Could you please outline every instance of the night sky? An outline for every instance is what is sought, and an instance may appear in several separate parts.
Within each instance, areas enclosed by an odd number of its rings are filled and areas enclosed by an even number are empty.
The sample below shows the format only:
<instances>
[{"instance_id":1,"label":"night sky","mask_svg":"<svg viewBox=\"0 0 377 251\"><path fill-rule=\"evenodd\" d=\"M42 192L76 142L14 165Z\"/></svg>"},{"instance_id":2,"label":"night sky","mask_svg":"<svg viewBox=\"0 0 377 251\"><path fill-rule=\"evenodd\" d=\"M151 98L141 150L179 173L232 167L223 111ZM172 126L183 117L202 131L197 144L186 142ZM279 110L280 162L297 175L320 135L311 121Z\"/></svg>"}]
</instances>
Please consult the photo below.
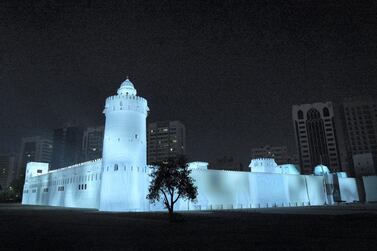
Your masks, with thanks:
<instances>
[{"instance_id":1,"label":"night sky","mask_svg":"<svg viewBox=\"0 0 377 251\"><path fill-rule=\"evenodd\" d=\"M140 94L148 100L151 111L147 121L164 120L181 120L187 127L188 153L191 160L211 160L227 155L241 160L246 164L252 147L268 144L277 145L288 145L291 151L295 150L290 108L294 104L328 101L340 102L345 96L362 95L377 95L377 1L371 1L252 1L118 1L71 1L2 1L0 7L0 151L16 151L23 136L34 135L46 130L60 127L69 122L84 126L102 125L104 121L103 108L106 97L114 94L128 74Z\"/></svg>"}]
</instances>

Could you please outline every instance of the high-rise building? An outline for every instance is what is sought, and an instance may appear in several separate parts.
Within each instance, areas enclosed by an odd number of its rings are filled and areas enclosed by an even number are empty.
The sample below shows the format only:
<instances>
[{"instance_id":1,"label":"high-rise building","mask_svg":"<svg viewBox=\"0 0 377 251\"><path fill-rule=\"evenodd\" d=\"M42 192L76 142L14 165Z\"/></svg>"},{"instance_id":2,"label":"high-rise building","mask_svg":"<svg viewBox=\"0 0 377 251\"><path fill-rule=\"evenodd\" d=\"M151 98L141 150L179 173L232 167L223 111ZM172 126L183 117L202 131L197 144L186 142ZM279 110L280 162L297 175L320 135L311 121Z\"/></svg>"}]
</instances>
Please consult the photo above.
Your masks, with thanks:
<instances>
[{"instance_id":1,"label":"high-rise building","mask_svg":"<svg viewBox=\"0 0 377 251\"><path fill-rule=\"evenodd\" d=\"M359 97L355 98L348 98L343 101L343 113L344 125L348 149L349 158L354 160L354 155L357 155L370 153L373 159L373 163L377 163L377 101L369 97ZM374 167L374 173L377 173L376 164ZM365 170L371 170L370 167L365 167ZM353 161L354 169L356 166L355 160ZM361 170L358 162L358 169Z\"/></svg>"},{"instance_id":2,"label":"high-rise building","mask_svg":"<svg viewBox=\"0 0 377 251\"><path fill-rule=\"evenodd\" d=\"M256 148L252 148L251 153L251 159L266 158L274 158L277 163L278 164L282 164L291 162L290 161L290 159L287 148L286 146L274 146L266 145Z\"/></svg>"},{"instance_id":3,"label":"high-rise building","mask_svg":"<svg viewBox=\"0 0 377 251\"><path fill-rule=\"evenodd\" d=\"M52 159L53 145L52 140L50 136L35 136L33 137L26 137L22 139L21 144L21 148L18 160L17 176L23 176L25 172L26 163L34 161L41 162L50 163Z\"/></svg>"},{"instance_id":4,"label":"high-rise building","mask_svg":"<svg viewBox=\"0 0 377 251\"><path fill-rule=\"evenodd\" d=\"M85 130L83 134L82 151L83 157L83 161L87 161L102 158L103 141L104 131L104 126L101 126L97 127L90 127Z\"/></svg>"},{"instance_id":5,"label":"high-rise building","mask_svg":"<svg viewBox=\"0 0 377 251\"><path fill-rule=\"evenodd\" d=\"M15 156L12 154L0 154L0 191L3 190L7 189L15 177L16 168L15 163Z\"/></svg>"},{"instance_id":6,"label":"high-rise building","mask_svg":"<svg viewBox=\"0 0 377 251\"><path fill-rule=\"evenodd\" d=\"M148 145L147 149L148 163L149 164L165 160L170 157L175 157L179 155L185 154L186 150L186 133L185 126L179 121L161 121L157 122L151 123L148 126L148 130L147 139Z\"/></svg>"},{"instance_id":7,"label":"high-rise building","mask_svg":"<svg viewBox=\"0 0 377 251\"><path fill-rule=\"evenodd\" d=\"M313 169L316 165L321 164L328 166L333 171L341 171L341 163L335 122L333 106L332 102L326 102L324 103L320 103L296 105L292 106L292 115L296 140L300 163L302 173L312 173Z\"/></svg>"},{"instance_id":8,"label":"high-rise building","mask_svg":"<svg viewBox=\"0 0 377 251\"><path fill-rule=\"evenodd\" d=\"M353 173L356 177L361 178L359 177L373 175L375 174L375 166L373 158L373 155L370 153L365 153L363 154L356 154L352 156L353 162Z\"/></svg>"},{"instance_id":9,"label":"high-rise building","mask_svg":"<svg viewBox=\"0 0 377 251\"><path fill-rule=\"evenodd\" d=\"M65 127L54 130L53 139L53 151L51 167L54 169L60 168L78 163L80 162L82 154L82 150L83 130L78 127Z\"/></svg>"}]
</instances>

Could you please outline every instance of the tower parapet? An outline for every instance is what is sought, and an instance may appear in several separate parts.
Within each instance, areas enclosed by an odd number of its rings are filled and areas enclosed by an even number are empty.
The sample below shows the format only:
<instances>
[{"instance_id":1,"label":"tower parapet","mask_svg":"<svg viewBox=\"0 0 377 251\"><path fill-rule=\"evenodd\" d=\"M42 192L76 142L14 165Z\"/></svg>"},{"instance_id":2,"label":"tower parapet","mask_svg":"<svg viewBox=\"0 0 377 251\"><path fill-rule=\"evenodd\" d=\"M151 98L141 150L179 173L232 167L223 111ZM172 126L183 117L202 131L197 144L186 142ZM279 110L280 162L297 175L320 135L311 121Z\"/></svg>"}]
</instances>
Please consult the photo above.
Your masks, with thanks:
<instances>
[{"instance_id":1,"label":"tower parapet","mask_svg":"<svg viewBox=\"0 0 377 251\"><path fill-rule=\"evenodd\" d=\"M114 111L121 111L126 110L139 112L144 113L147 117L147 114L149 110L147 105L147 101L143 98L138 96L124 95L113 95L115 96L111 96L106 99L105 109L103 111L104 114Z\"/></svg>"}]
</instances>

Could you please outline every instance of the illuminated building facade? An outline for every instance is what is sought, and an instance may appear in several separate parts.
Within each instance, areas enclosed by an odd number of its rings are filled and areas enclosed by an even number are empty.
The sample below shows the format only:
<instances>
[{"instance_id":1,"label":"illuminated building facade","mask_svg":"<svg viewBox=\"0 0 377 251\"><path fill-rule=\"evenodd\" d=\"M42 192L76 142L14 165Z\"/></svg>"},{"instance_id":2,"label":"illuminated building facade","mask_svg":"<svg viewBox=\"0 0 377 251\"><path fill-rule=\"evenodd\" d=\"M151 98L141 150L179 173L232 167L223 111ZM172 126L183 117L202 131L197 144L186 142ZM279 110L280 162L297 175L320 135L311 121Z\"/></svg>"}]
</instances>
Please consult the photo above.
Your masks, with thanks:
<instances>
[{"instance_id":1,"label":"illuminated building facade","mask_svg":"<svg viewBox=\"0 0 377 251\"><path fill-rule=\"evenodd\" d=\"M150 170L147 165L146 119L149 109L145 99L136 95L136 90L131 82L127 79L121 85L116 95L107 98L104 113L106 117L102 158L50 171L47 163L29 162L26 169L26 176L23 193L22 204L43 205L86 208L93 208L103 211L148 211L163 210L162 203L152 204L146 199L150 178L148 174ZM251 160L249 172L217 170L208 170L207 162L194 162L189 164L195 184L198 188L198 197L196 202L192 203L181 199L175 207L178 210L224 209L241 208L302 206L330 204L340 200L349 202L358 201L358 196L355 179L347 177L343 174L334 174L318 172L314 175L300 175L295 166L290 164L278 165L272 158ZM323 167L315 170L323 170Z\"/></svg>"}]
</instances>

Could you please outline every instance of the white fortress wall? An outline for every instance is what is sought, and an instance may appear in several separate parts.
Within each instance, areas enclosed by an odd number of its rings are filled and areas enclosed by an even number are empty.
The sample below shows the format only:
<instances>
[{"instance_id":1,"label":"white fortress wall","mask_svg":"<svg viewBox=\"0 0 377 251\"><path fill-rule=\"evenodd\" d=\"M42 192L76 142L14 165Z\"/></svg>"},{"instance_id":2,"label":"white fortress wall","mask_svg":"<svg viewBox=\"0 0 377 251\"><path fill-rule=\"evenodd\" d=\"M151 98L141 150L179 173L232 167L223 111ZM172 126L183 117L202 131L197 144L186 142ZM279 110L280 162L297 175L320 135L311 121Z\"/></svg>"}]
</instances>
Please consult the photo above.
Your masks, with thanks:
<instances>
[{"instance_id":1,"label":"white fortress wall","mask_svg":"<svg viewBox=\"0 0 377 251\"><path fill-rule=\"evenodd\" d=\"M343 178L338 178L340 194L341 200L345 202L352 202L359 201L359 197L358 192L356 180L357 179L353 178L341 177Z\"/></svg>"},{"instance_id":2,"label":"white fortress wall","mask_svg":"<svg viewBox=\"0 0 377 251\"><path fill-rule=\"evenodd\" d=\"M250 184L251 192L253 200L252 201L253 207L270 207L276 204L278 205L287 204L289 203L289 198L285 184L283 175L279 174L261 173L250 173Z\"/></svg>"},{"instance_id":3,"label":"white fortress wall","mask_svg":"<svg viewBox=\"0 0 377 251\"><path fill-rule=\"evenodd\" d=\"M22 204L40 205L86 208L98 208L99 204L99 190L101 179L101 160L96 160L55 170L49 172L26 177L25 180L24 190ZM40 163L32 162L27 164L27 169L36 169Z\"/></svg>"},{"instance_id":4,"label":"white fortress wall","mask_svg":"<svg viewBox=\"0 0 377 251\"><path fill-rule=\"evenodd\" d=\"M203 210L272 207L302 206L313 205L323 205L327 202L324 181L324 176L263 173L257 173L233 171L194 169L191 174L198 189L198 195L196 204L180 199L176 205L176 210ZM27 166L27 176L24 188L24 194L22 204L43 205L99 209L100 199L101 167L102 160L96 160L48 172L48 164L31 162ZM157 211L164 210L163 203L151 204L144 198L150 182L149 169L119 166L117 170L113 168L104 170L105 176L109 179L108 196L116 196L105 203L115 211ZM350 202L358 201L358 197L355 178L340 177L338 182L342 201ZM129 207L125 210L123 205L115 204L120 200ZM121 206L124 210L115 210ZM374 183L366 181L366 185ZM42 173L37 173L37 170L42 170ZM117 193L111 192L117 189Z\"/></svg>"},{"instance_id":5,"label":"white fortress wall","mask_svg":"<svg viewBox=\"0 0 377 251\"><path fill-rule=\"evenodd\" d=\"M192 176L198 189L198 196L196 204L181 200L177 208L181 210L208 209L224 209L247 208L295 206L320 205L324 205L326 201L323 176L316 176L262 173L254 173L233 171L213 170L192 170Z\"/></svg>"},{"instance_id":6,"label":"white fortress wall","mask_svg":"<svg viewBox=\"0 0 377 251\"><path fill-rule=\"evenodd\" d=\"M100 210L105 211L149 211L149 202L146 198L149 182L148 171L146 167L137 167L120 165L116 171L112 166L108 171L105 167L103 178L103 183L101 193L106 196L101 196L101 205Z\"/></svg>"},{"instance_id":7,"label":"white fortress wall","mask_svg":"<svg viewBox=\"0 0 377 251\"><path fill-rule=\"evenodd\" d=\"M308 195L308 188L307 183L306 176L302 175L291 175L287 174L283 176L284 179L286 192L288 196L287 200L284 204L284 206L309 205L308 204L310 203L310 199Z\"/></svg>"},{"instance_id":8,"label":"white fortress wall","mask_svg":"<svg viewBox=\"0 0 377 251\"><path fill-rule=\"evenodd\" d=\"M324 184L324 176L319 176L305 175L307 190L309 201L310 201L310 205L322 205L326 204L326 196Z\"/></svg>"}]
</instances>

